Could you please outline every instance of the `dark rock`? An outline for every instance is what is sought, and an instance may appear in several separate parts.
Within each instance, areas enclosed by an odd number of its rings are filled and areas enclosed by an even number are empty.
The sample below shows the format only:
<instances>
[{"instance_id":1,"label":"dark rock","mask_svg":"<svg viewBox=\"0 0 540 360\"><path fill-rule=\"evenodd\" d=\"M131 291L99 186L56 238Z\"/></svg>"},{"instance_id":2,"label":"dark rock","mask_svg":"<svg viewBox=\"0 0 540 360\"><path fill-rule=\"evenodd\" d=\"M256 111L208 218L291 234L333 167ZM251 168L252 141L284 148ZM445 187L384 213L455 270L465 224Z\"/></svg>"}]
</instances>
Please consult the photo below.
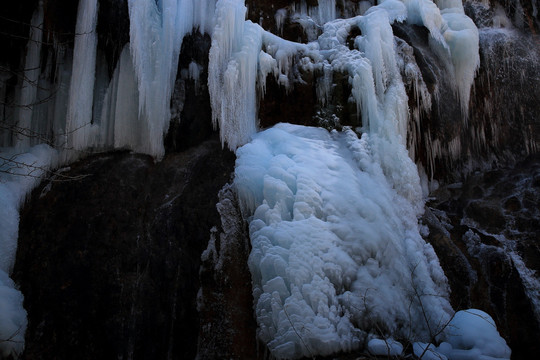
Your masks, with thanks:
<instances>
[{"instance_id":1,"label":"dark rock","mask_svg":"<svg viewBox=\"0 0 540 360\"><path fill-rule=\"evenodd\" d=\"M511 197L505 201L504 206L505 211L514 212L521 210L521 203L519 199L515 196L513 196Z\"/></svg>"},{"instance_id":2,"label":"dark rock","mask_svg":"<svg viewBox=\"0 0 540 360\"><path fill-rule=\"evenodd\" d=\"M499 232L505 228L505 219L503 215L502 211L498 204L491 203L480 200L472 201L465 209L466 214L475 221L481 224L487 230L493 233Z\"/></svg>"},{"instance_id":3,"label":"dark rock","mask_svg":"<svg viewBox=\"0 0 540 360\"><path fill-rule=\"evenodd\" d=\"M452 289L450 296L451 303L455 309L467 308L471 306L470 295L470 289L477 281L477 276L465 256L456 244L452 241L451 236L448 230L437 217L430 208L426 208L425 213L422 219L429 229L429 234L425 241L430 243L438 254L446 254L443 256L439 256L441 264L449 281L450 288Z\"/></svg>"},{"instance_id":4,"label":"dark rock","mask_svg":"<svg viewBox=\"0 0 540 360\"><path fill-rule=\"evenodd\" d=\"M98 35L98 47L105 55L108 67L109 77L113 77L112 76L120 55L124 47L129 41L130 25L127 0L99 0L98 19L96 30Z\"/></svg>"},{"instance_id":5,"label":"dark rock","mask_svg":"<svg viewBox=\"0 0 540 360\"><path fill-rule=\"evenodd\" d=\"M122 152L100 155L75 163L67 175L88 175L81 180L46 184L37 189L21 213L20 237L16 264L13 276L24 295L29 321L24 359L193 359L196 353L199 322L195 299L199 288L199 270L201 253L206 247L211 228L220 222L215 206L219 189L229 180L235 158L216 141L210 141L183 153L169 155L156 165L150 157Z\"/></svg>"},{"instance_id":6,"label":"dark rock","mask_svg":"<svg viewBox=\"0 0 540 360\"><path fill-rule=\"evenodd\" d=\"M200 273L201 283L201 290L198 296L198 306L201 322L199 334L197 359L252 359L261 358L258 354L258 346L256 340L256 324L253 315L253 303L251 277L247 263L250 250L250 244L247 227L242 217L234 190L227 184L219 194L219 201L217 208L221 216L222 224L213 231L207 250L203 253Z\"/></svg>"}]
</instances>

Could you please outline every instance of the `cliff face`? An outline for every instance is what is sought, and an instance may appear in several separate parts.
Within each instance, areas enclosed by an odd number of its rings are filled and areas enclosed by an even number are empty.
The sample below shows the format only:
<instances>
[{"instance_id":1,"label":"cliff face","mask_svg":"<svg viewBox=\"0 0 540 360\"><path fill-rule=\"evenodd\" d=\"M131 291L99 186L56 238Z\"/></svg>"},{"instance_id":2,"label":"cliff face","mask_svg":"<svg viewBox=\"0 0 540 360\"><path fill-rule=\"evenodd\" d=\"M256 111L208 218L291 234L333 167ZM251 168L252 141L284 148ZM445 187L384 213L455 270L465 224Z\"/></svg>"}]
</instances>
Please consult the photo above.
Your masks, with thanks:
<instances>
[{"instance_id":1,"label":"cliff face","mask_svg":"<svg viewBox=\"0 0 540 360\"><path fill-rule=\"evenodd\" d=\"M208 77L210 35L196 31L184 36L171 98L171 120L164 140L165 158L156 164L149 156L116 151L87 157L61 173L84 178L69 182L44 181L22 208L17 258L13 276L23 293L29 321L23 358L134 359L236 358L265 358L264 346L256 342L249 271L246 264L250 245L233 189L226 187L234 167L234 155L220 145L212 121ZM441 182L441 188L432 194L423 221L431 229L427 240L434 245L452 289L452 304L455 308L476 307L491 313L517 359L526 359L539 350L535 340L540 336L537 277L532 271L540 270L538 248L538 159L529 158L514 169L515 164L539 151L539 95L540 51L537 34L540 24L537 0L491 1L489 6L481 1L465 1L465 10L480 30L480 63L465 115L462 109L448 68L430 46L429 31L423 26L394 23L393 28L411 113L407 142L412 158L425 169L428 178ZM317 90L325 71L302 69L293 58L292 88L283 87L273 75L268 75L265 95L258 98L258 115L261 129L283 122L338 129L363 126L352 97L348 74L333 72L333 94L322 104ZM3 108L0 144L7 147L17 141L14 135L7 136L24 64L24 56L35 0L6 4L5 13L13 22L2 18L0 40L4 49L0 54ZM78 1L45 0L39 85L50 84L60 96L66 85L62 80L62 63L72 59ZM102 71L97 75L111 82L129 36L128 1L100 0L96 26L98 66ZM246 1L248 18L287 40L304 42L322 32L320 25L315 27L308 34L293 15L302 5L299 1L252 1ZM336 1L337 16L350 16L364 10L372 1ZM421 84L407 74L407 65L416 66L422 76ZM43 127L44 137L55 138L53 122ZM361 29L352 29L348 40L351 45ZM307 9L319 5L317 0L302 3ZM428 95L432 101L428 107L421 101ZM65 104L55 103L54 108L66 108ZM422 83L426 93L418 92Z\"/></svg>"},{"instance_id":2,"label":"cliff face","mask_svg":"<svg viewBox=\"0 0 540 360\"><path fill-rule=\"evenodd\" d=\"M18 261L13 275L26 296L25 309L30 313L25 354L26 359L63 358L95 359L120 358L195 358L199 320L196 300L200 285L199 272L202 251L206 248L211 228L220 222L215 206L219 190L229 181L234 162L232 154L221 149L217 141L208 141L182 153L171 154L155 165L151 157L121 152L95 156L73 166L67 173L85 177L75 182L48 182L37 188L21 215Z\"/></svg>"},{"instance_id":3,"label":"cliff face","mask_svg":"<svg viewBox=\"0 0 540 360\"><path fill-rule=\"evenodd\" d=\"M538 246L539 230L538 216L539 202L539 158L532 157L513 168L505 168L472 174L466 181L442 187L433 193L427 205L423 221L430 227L429 242L435 247L452 287L452 303L455 308L472 307L484 309L493 315L500 330L506 337L513 350L513 358L526 358L538 351L538 344L535 340L540 334L540 325L538 319L538 275L540 254Z\"/></svg>"}]
</instances>

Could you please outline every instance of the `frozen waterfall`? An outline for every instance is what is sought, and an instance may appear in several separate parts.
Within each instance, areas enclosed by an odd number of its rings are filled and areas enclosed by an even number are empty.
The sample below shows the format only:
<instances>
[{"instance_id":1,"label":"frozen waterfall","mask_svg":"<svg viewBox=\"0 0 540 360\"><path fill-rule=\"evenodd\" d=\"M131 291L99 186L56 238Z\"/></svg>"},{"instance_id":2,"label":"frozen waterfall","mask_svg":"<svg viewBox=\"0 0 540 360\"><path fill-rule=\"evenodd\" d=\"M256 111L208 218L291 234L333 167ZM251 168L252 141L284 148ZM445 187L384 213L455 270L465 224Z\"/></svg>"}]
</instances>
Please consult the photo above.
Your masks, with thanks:
<instances>
[{"instance_id":1,"label":"frozen waterfall","mask_svg":"<svg viewBox=\"0 0 540 360\"><path fill-rule=\"evenodd\" d=\"M434 342L429 351L442 358L465 359L477 354L486 359L509 358L510 351L486 314L473 310L455 315L448 299L448 284L433 248L422 239L423 227L417 223L425 205L418 170L407 149L411 116L392 24L405 22L427 28L430 47L439 55L454 78L454 89L465 120L471 88L479 64L478 29L465 14L461 1L383 0L376 7L363 0L354 14L341 19L336 0L319 1L319 7L307 6L305 1L297 1L292 8L309 41L302 43L286 40L247 19L244 0L128 0L130 35L109 78L97 49L98 0L80 0L76 24L73 51L61 44L55 44L54 55L61 60L53 66L51 56L42 61L43 2L32 17L33 31L26 53L25 76L17 95L21 108L13 112L13 125L44 134L21 138L0 133L0 155L5 159L0 176L0 340L16 333L17 342L0 342L0 355L21 353L27 314L22 306L22 296L8 276L13 266L17 242L18 210L25 197L48 170L98 150L127 149L152 155L158 160L165 155L164 140L171 119L170 106L184 36L196 31L210 35L212 43L209 55L208 84L214 127L219 130L222 144L237 152L237 159L234 182L250 232L252 251L248 262L252 275L258 335L276 358L296 358L369 348L378 356L381 342L395 344L394 339L411 341L420 355ZM259 132L258 106L265 93L267 79L273 77L278 85L290 91L301 80L297 69L325 74L317 82L318 103L325 104L332 94L332 74L337 71L346 75L361 126L340 131L286 124ZM276 9L276 21L280 27L287 10ZM409 71L421 88L421 74L413 66ZM40 97L55 96L55 101L35 105ZM198 79L200 71L194 62L189 72ZM481 329L481 334L466 331L471 326ZM34 84L46 85L39 95ZM452 321L452 333L443 329ZM33 164L21 170L17 164Z\"/></svg>"}]
</instances>

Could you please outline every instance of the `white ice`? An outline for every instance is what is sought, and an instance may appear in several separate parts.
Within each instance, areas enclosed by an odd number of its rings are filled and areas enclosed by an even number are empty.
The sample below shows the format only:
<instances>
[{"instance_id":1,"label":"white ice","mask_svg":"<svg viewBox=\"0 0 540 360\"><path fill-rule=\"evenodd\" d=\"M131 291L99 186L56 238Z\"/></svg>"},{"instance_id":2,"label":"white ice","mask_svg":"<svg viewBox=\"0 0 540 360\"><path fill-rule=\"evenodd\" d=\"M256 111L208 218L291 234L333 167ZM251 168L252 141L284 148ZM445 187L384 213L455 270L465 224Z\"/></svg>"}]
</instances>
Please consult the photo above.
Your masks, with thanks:
<instances>
[{"instance_id":1,"label":"white ice","mask_svg":"<svg viewBox=\"0 0 540 360\"><path fill-rule=\"evenodd\" d=\"M395 340L391 338L386 339L382 339L374 338L368 342L367 348L370 354L376 356L386 356L390 357L399 356L403 353L403 345Z\"/></svg>"},{"instance_id":2,"label":"white ice","mask_svg":"<svg viewBox=\"0 0 540 360\"><path fill-rule=\"evenodd\" d=\"M417 168L408 156L406 145L408 114L408 102L396 57L396 44L390 24L397 21L406 21L427 27L431 35L431 45L456 75L456 90L460 95L464 112L468 102L468 94L478 62L478 35L458 2L441 2L440 7L431 1L382 1L380 5L367 9L364 16L325 22L322 35L315 42L302 46L286 42L248 22L241 24L246 12L241 1L223 0L218 3L218 18L212 47L210 84L213 89L213 105L223 142L233 149L252 139L249 143L238 149L235 182L244 214L250 221L250 235L253 247L249 262L253 278L259 336L277 358L292 358L345 351L363 346L370 332L381 331L417 342L432 339L430 332L443 327L451 316L446 280L432 247L424 242L419 233L417 218L423 211L422 192ZM303 68L347 72L352 89L352 96L362 120L362 136L359 140L351 129L341 133L282 124L256 135L257 109L251 91L257 81L259 93L264 95L266 76L278 74L288 88L293 57L295 50ZM316 89L319 100L323 105L332 89L326 75ZM301 3L299 19L308 25L308 18L321 21ZM351 51L346 41L354 26L361 30ZM242 90L229 88L228 71ZM227 99L228 91L237 91L234 99ZM238 58L239 53L246 59L242 64Z\"/></svg>"},{"instance_id":3,"label":"white ice","mask_svg":"<svg viewBox=\"0 0 540 360\"><path fill-rule=\"evenodd\" d=\"M365 133L360 140L352 130L341 133L280 123L273 128L254 135L253 141L238 149L235 182L244 213L250 216L250 235L253 247L248 263L253 277L259 335L268 345L274 356L281 358L293 358L315 354L327 355L339 351L348 351L362 346L367 332L375 330L375 324L391 335L429 338L428 327L421 312L426 311L434 327L449 320L451 309L447 299L446 281L433 250L419 235L415 210L410 201L396 191L387 179L375 155L375 138Z\"/></svg>"},{"instance_id":4,"label":"white ice","mask_svg":"<svg viewBox=\"0 0 540 360\"><path fill-rule=\"evenodd\" d=\"M69 95L68 111L66 122L67 147L77 150L85 149L91 141L92 133L94 129L92 125L92 112L96 65L97 35L96 31L98 8L98 0L83 0L79 2L75 32L76 33L74 45L73 66Z\"/></svg>"},{"instance_id":5,"label":"white ice","mask_svg":"<svg viewBox=\"0 0 540 360\"><path fill-rule=\"evenodd\" d=\"M56 165L56 151L45 145L39 145L32 148L26 153L20 154L14 149L0 149L0 357L7 357L11 354L15 355L21 353L24 346L24 336L27 322L26 317L26 312L23 307L23 296L9 277L14 265L17 246L19 218L19 209L29 192L38 184L40 179L49 168Z\"/></svg>"},{"instance_id":6,"label":"white ice","mask_svg":"<svg viewBox=\"0 0 540 360\"><path fill-rule=\"evenodd\" d=\"M23 296L15 287L13 282L4 271L0 269L0 358L18 358L24 348L24 336L27 324L26 313L23 307Z\"/></svg>"},{"instance_id":7,"label":"white ice","mask_svg":"<svg viewBox=\"0 0 540 360\"><path fill-rule=\"evenodd\" d=\"M511 351L503 338L499 335L494 320L486 313L477 309L468 309L457 312L444 330L441 338L443 340L437 347L432 344L420 343L414 343L413 346L415 355L419 356L424 355L421 359L477 360L495 360L510 359L511 355Z\"/></svg>"}]
</instances>

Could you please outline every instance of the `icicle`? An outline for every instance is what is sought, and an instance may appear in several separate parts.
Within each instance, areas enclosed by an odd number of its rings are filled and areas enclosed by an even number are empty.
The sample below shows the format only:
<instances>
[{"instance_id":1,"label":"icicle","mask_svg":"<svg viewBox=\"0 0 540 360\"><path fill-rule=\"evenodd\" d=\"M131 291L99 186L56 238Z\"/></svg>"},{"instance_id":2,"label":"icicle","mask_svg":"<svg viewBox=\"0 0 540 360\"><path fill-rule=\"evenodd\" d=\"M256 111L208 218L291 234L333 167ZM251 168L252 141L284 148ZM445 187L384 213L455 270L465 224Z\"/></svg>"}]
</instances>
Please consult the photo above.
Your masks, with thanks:
<instances>
[{"instance_id":1,"label":"icicle","mask_svg":"<svg viewBox=\"0 0 540 360\"><path fill-rule=\"evenodd\" d=\"M280 35L283 35L283 30L284 22L287 16L287 9L283 8L277 10L275 16L274 16L276 24L276 26Z\"/></svg>"},{"instance_id":2,"label":"icicle","mask_svg":"<svg viewBox=\"0 0 540 360\"><path fill-rule=\"evenodd\" d=\"M91 145L92 127L92 111L96 61L97 37L96 31L98 7L98 0L82 0L79 4L77 17L72 74L69 95L69 100L66 129L67 137L67 147L77 150L81 150L86 148Z\"/></svg>"},{"instance_id":3,"label":"icicle","mask_svg":"<svg viewBox=\"0 0 540 360\"><path fill-rule=\"evenodd\" d=\"M470 91L479 63L479 39L478 30L472 20L465 15L461 0L443 0L437 1L439 7L429 0L404 0L408 13L407 21L411 24L423 25L429 30L432 41L429 46L443 59L447 58L450 62L450 66L455 75L456 89L459 96L464 121L467 117Z\"/></svg>"},{"instance_id":4,"label":"icicle","mask_svg":"<svg viewBox=\"0 0 540 360\"><path fill-rule=\"evenodd\" d=\"M209 76L208 80L214 124L215 129L219 124L221 141L224 145L226 141L230 149L234 149L247 142L252 134L256 132L256 101L255 82L257 71L257 63L262 44L260 30L256 25L245 21L246 8L241 0L221 0L217 3L216 16L216 25L209 57Z\"/></svg>"},{"instance_id":5,"label":"icicle","mask_svg":"<svg viewBox=\"0 0 540 360\"><path fill-rule=\"evenodd\" d=\"M110 108L113 121L104 122L105 127L102 129L106 135L103 137L109 139L109 144L113 144L115 148L133 148L134 150L143 151L144 147L142 143L145 138L146 125L143 118L138 117L139 100L138 98L136 77L129 50L129 45L126 45L120 56L117 67L111 83L114 98Z\"/></svg>"},{"instance_id":6,"label":"icicle","mask_svg":"<svg viewBox=\"0 0 540 360\"><path fill-rule=\"evenodd\" d=\"M18 109L16 117L17 121L14 125L23 131L24 135L17 135L14 142L16 147L20 149L25 149L30 146L32 138L32 120L33 110L36 102L40 70L41 48L43 33L42 27L44 14L42 1L40 1L37 8L32 17L31 21L30 38L27 45L26 52L26 57L24 65L24 79L23 77L20 93L20 99L17 105Z\"/></svg>"}]
</instances>

